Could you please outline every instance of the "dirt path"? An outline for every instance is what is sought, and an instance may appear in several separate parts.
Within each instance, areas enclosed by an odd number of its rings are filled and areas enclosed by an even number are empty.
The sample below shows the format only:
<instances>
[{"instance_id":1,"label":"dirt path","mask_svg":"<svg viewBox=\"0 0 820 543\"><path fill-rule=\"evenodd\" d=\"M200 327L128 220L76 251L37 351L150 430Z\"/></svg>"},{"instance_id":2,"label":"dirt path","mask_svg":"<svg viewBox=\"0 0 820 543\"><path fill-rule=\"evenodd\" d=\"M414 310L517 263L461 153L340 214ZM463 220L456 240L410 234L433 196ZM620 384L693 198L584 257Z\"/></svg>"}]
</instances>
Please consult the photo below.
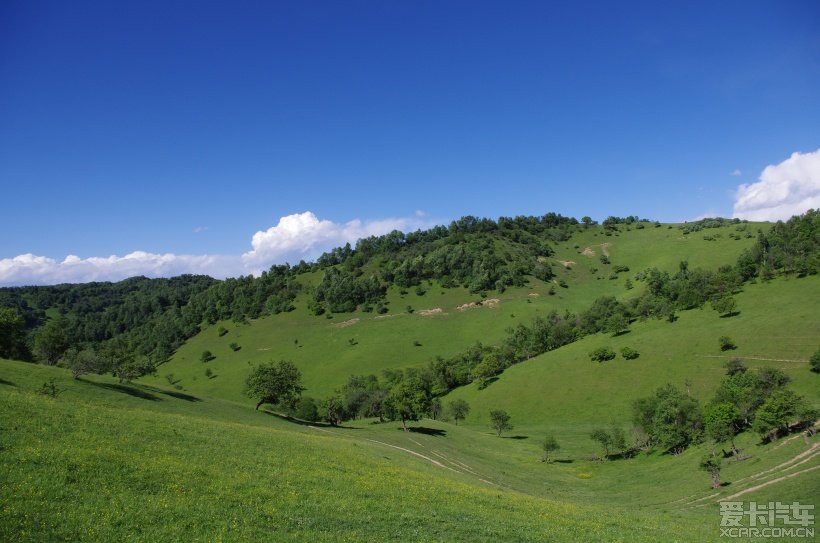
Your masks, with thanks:
<instances>
[{"instance_id":1,"label":"dirt path","mask_svg":"<svg viewBox=\"0 0 820 543\"><path fill-rule=\"evenodd\" d=\"M774 467L735 481L735 483L757 479L759 479L773 472L789 470L810 460L816 456L818 456L818 448L820 447L820 443L816 443L805 451L786 461Z\"/></svg>"},{"instance_id":2,"label":"dirt path","mask_svg":"<svg viewBox=\"0 0 820 543\"><path fill-rule=\"evenodd\" d=\"M716 501L718 502L731 500L738 497L758 490L783 481L820 468L820 464L794 473L773 479L752 487L750 487L741 491Z\"/></svg>"},{"instance_id":3,"label":"dirt path","mask_svg":"<svg viewBox=\"0 0 820 543\"><path fill-rule=\"evenodd\" d=\"M712 358L737 358L753 360L768 361L787 362L791 362L804 363L808 361L807 359L782 359L770 358L755 356L727 355L695 355L699 357Z\"/></svg>"}]
</instances>

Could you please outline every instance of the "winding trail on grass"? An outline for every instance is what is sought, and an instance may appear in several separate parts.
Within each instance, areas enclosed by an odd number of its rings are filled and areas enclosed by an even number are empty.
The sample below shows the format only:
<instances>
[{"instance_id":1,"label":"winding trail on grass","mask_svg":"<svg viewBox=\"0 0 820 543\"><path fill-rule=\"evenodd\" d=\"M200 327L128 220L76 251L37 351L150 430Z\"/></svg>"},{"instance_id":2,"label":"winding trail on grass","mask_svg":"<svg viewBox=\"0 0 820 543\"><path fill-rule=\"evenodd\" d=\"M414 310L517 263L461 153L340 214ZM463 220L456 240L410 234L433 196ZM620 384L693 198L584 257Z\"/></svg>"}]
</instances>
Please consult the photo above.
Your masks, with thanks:
<instances>
[{"instance_id":1,"label":"winding trail on grass","mask_svg":"<svg viewBox=\"0 0 820 543\"><path fill-rule=\"evenodd\" d=\"M716 500L716 502L724 501L733 499L746 494L783 481L797 476L820 468L820 464L794 473L773 479L752 487L748 488L726 497Z\"/></svg>"}]
</instances>

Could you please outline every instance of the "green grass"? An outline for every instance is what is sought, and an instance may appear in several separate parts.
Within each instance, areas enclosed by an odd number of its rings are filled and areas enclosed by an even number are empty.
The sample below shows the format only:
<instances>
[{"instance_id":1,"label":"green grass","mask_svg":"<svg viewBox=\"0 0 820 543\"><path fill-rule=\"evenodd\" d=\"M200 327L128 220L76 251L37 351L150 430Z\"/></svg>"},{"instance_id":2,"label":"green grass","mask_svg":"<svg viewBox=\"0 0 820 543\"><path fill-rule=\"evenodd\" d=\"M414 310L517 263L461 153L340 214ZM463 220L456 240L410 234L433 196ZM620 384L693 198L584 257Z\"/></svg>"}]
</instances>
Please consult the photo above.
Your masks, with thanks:
<instances>
[{"instance_id":1,"label":"green grass","mask_svg":"<svg viewBox=\"0 0 820 543\"><path fill-rule=\"evenodd\" d=\"M72 381L65 370L1 361L0 406L2 425L0 536L4 541L298 540L303 541L499 541L709 540L716 530L700 525L694 517L650 514L631 508L616 509L541 497L482 482L472 474L450 470L368 439L374 432L342 429L326 432L294 424L221 401L178 398L156 389L140 386L110 387L112 380L98 377L89 382ZM31 392L47 378L55 378L63 391L54 399ZM671 525L679 536L668 537Z\"/></svg>"},{"instance_id":2,"label":"green grass","mask_svg":"<svg viewBox=\"0 0 820 543\"><path fill-rule=\"evenodd\" d=\"M633 296L643 287L628 292L624 280L650 265L674 272L680 260L709 269L732 262L753 240L728 238L735 226L684 235L663 225L605 236L600 228L589 229L558 245L555 259L576 262L555 270L570 286L549 296L550 285L534 280L526 287L488 295L500 304L457 311L456 306L481 299L468 291L428 285L425 296L390 289L388 317L359 312L328 319L307 314L303 293L295 311L239 325L219 322L230 331L221 338L213 325L186 343L156 375L125 386L104 375L75 380L63 369L0 360L0 541L237 541L715 541L719 534L718 499L749 489L740 500L820 503L820 455L808 453L819 442L793 438L763 445L748 431L737 442L751 459L726 463L721 476L728 485L715 492L697 464L710 445L700 444L675 457L657 453L604 462L587 459L597 449L587 435L595 425L629 425L631 401L670 381L702 400L709 398L723 375L723 362L737 355L750 367L777 366L793 377L792 387L820 407L819 377L809 372L807 361L820 339L820 277L784 278L748 285L737 296L739 315L723 319L710 309L680 312L677 323L653 320L633 324L630 332L615 338L600 333L515 366L482 391L475 384L455 390L444 401L464 397L473 408L463 425L422 419L407 434L396 422L354 421L341 428L310 426L252 409L253 402L242 396L242 383L252 364L287 357L302 369L308 395L321 398L351 375L424 364L432 357L454 354L474 342L498 343L507 327L553 310L584 310L598 295ZM639 350L639 359L592 363L587 353L599 346ZM489 409L507 409L516 428L499 438L488 427ZM562 446L553 465L540 462L539 440L552 431ZM62 391L55 399L34 391L53 377ZM739 349L722 354L717 338L731 335ZM600 243L609 243L611 266L599 263ZM613 265L628 265L630 272L608 280ZM204 365L198 358L207 349L217 357ZM419 310L441 308L441 313L423 317ZM307 274L302 280L315 284L320 274ZM592 257L581 254L587 246L597 252ZM236 353L228 347L233 341L243 347ZM177 389L165 378L172 373Z\"/></svg>"},{"instance_id":3,"label":"green grass","mask_svg":"<svg viewBox=\"0 0 820 543\"><path fill-rule=\"evenodd\" d=\"M540 432L550 430L559 432L573 427L586 434L593 425L614 423L627 424L631 417L630 405L634 399L648 395L656 388L670 382L682 388L688 387L693 395L702 400L709 398L724 375L723 365L730 357L740 357L748 367L772 366L782 369L793 378L792 388L819 404L818 376L809 371L808 360L820 342L820 307L805 302L810 299L820 299L820 276L800 279L780 279L768 283L748 284L737 297L739 315L722 319L711 309L683 311L675 323L654 319L634 324L630 332L617 337L602 332L509 368L493 383L481 391L477 383L455 390L447 398L463 398L473 406L467 423L476 426L485 425L490 409L506 409L521 428ZM641 354L636 360L625 360L619 355L612 361L599 363L589 360L589 352L603 345L618 351L623 347L632 347ZM738 346L737 350L722 352L718 347L718 337L729 335Z\"/></svg>"}]
</instances>

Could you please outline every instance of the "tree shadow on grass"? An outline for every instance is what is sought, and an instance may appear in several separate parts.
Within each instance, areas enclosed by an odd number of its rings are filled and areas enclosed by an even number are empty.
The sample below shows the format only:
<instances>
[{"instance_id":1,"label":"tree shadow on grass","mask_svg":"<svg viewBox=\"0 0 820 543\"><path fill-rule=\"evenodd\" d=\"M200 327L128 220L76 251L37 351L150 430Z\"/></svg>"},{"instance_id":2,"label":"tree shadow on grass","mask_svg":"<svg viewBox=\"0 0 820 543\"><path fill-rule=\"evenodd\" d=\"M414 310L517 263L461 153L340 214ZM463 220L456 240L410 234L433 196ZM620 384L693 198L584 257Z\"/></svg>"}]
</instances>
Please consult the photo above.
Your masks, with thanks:
<instances>
[{"instance_id":1,"label":"tree shadow on grass","mask_svg":"<svg viewBox=\"0 0 820 543\"><path fill-rule=\"evenodd\" d=\"M524 440L529 438L529 436L519 435L515 435L513 436L502 436L503 439Z\"/></svg>"},{"instance_id":2,"label":"tree shadow on grass","mask_svg":"<svg viewBox=\"0 0 820 543\"><path fill-rule=\"evenodd\" d=\"M733 311L722 315L721 314L719 318L725 319L723 318L729 318L740 315L740 311Z\"/></svg>"},{"instance_id":3,"label":"tree shadow on grass","mask_svg":"<svg viewBox=\"0 0 820 543\"><path fill-rule=\"evenodd\" d=\"M186 394L181 392L162 390L158 390L154 389L159 393L179 399L191 402L201 402L201 399L192 395Z\"/></svg>"},{"instance_id":4,"label":"tree shadow on grass","mask_svg":"<svg viewBox=\"0 0 820 543\"><path fill-rule=\"evenodd\" d=\"M5 385L12 386L16 386L14 387L18 386L13 382L0 378L0 384Z\"/></svg>"},{"instance_id":5,"label":"tree shadow on grass","mask_svg":"<svg viewBox=\"0 0 820 543\"><path fill-rule=\"evenodd\" d=\"M447 433L446 430L440 429L431 428L419 426L420 427L408 427L409 432L414 433L418 433L426 435L437 436L437 437L446 436Z\"/></svg>"},{"instance_id":6,"label":"tree shadow on grass","mask_svg":"<svg viewBox=\"0 0 820 543\"><path fill-rule=\"evenodd\" d=\"M201 402L202 400L198 397L181 392L163 389L146 385L142 386L154 393L157 393L173 397L179 399L191 402ZM178 382L179 380L175 381Z\"/></svg>"},{"instance_id":7,"label":"tree shadow on grass","mask_svg":"<svg viewBox=\"0 0 820 543\"><path fill-rule=\"evenodd\" d=\"M489 378L481 382L480 382L478 386L479 390L483 390L485 389L493 383L499 380L499 376L495 376L490 378Z\"/></svg>"},{"instance_id":8,"label":"tree shadow on grass","mask_svg":"<svg viewBox=\"0 0 820 543\"><path fill-rule=\"evenodd\" d=\"M569 464L573 463L573 459L556 459L552 461L554 462L552 463Z\"/></svg>"},{"instance_id":9,"label":"tree shadow on grass","mask_svg":"<svg viewBox=\"0 0 820 543\"><path fill-rule=\"evenodd\" d=\"M262 412L268 415L273 416L282 420L292 423L304 426L310 426L322 428L329 428L348 429L357 430L362 428L340 425L334 425L324 422L315 422L307 421L271 411L263 408Z\"/></svg>"},{"instance_id":10,"label":"tree shadow on grass","mask_svg":"<svg viewBox=\"0 0 820 543\"><path fill-rule=\"evenodd\" d=\"M161 401L161 398L149 392L128 385L113 383L102 383L80 379L81 381L96 387L102 388L119 392L142 399L154 401Z\"/></svg>"}]
</instances>

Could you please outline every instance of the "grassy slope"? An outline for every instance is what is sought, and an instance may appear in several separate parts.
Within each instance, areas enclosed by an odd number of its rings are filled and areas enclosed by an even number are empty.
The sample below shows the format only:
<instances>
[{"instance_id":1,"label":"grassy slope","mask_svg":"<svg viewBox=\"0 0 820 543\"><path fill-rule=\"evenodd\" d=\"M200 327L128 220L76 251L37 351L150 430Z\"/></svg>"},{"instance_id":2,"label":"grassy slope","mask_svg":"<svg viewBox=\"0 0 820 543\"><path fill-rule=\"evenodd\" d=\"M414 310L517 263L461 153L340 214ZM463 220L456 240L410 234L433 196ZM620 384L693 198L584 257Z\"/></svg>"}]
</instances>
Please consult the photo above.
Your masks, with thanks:
<instances>
[{"instance_id":1,"label":"grassy slope","mask_svg":"<svg viewBox=\"0 0 820 543\"><path fill-rule=\"evenodd\" d=\"M631 400L648 394L668 381L683 388L688 379L692 395L706 400L714 391L724 374L723 365L729 357L741 357L750 368L767 365L781 368L793 378L793 388L820 403L817 393L818 378L808 370L808 358L817 349L820 336L820 308L805 301L820 298L820 276L801 279L779 279L769 283L749 284L737 297L739 315L723 319L710 309L683 311L675 323L658 320L634 323L630 332L617 337L606 334L597 334L510 368L484 390L474 384L455 390L448 397L466 399L473 407L467 424L482 425L487 419L489 409L505 408L523 429L537 431L576 428L586 434L591 426L613 422L625 424L631 419ZM617 351L626 346L639 350L640 358L626 361L620 355L611 362L598 363L590 361L588 353L599 346L607 346ZM718 337L729 335L739 345L737 350L722 352L718 347ZM750 357L766 358L775 360L756 360Z\"/></svg>"},{"instance_id":2,"label":"grassy slope","mask_svg":"<svg viewBox=\"0 0 820 543\"><path fill-rule=\"evenodd\" d=\"M673 272L681 259L711 269L734 262L741 251L752 243L751 239L732 240L728 236L736 227L730 226L683 236L678 228L658 228L634 229L606 237L600 227L581 230L569 241L557 244L555 260L575 261L568 269L556 264L557 279L564 279L570 288L556 288L556 296L547 295L550 286L534 279L529 287L509 290L502 294L490 294L489 298L501 298L501 304L495 308L484 307L458 312L456 306L481 299L463 289L442 289L432 285L424 296L417 296L412 288L402 297L394 287L388 294L390 317L378 318L372 313L340 314L331 320L310 315L305 308L304 296L298 299L296 311L260 319L247 325L220 323L231 331L219 338L216 326L209 327L185 344L168 363L161 367L157 376L146 378L145 382L157 385L168 384L164 377L171 372L186 391L234 400L242 400L242 382L251 364L270 360L291 359L302 369L308 395L320 397L329 394L352 374L378 373L385 368L402 368L425 363L435 356L450 356L477 341L494 344L502 338L507 327L553 310L583 310L601 295L630 296L624 285L627 277L652 265ZM210 350L217 358L208 364L218 377L208 380L204 375L206 366L198 360L203 350ZM613 265L628 265L631 271L614 280L608 280ZM612 265L602 265L599 260L602 243L607 243ZM442 308L443 314L421 317L419 309ZM588 246L596 253L591 258L580 253ZM234 352L228 347L232 341L242 346L240 351ZM721 236L714 241L704 241L705 234ZM315 283L320 278L314 273L304 279ZM405 312L408 304L417 311L413 314ZM353 319L361 319L347 326L339 325ZM596 274L589 272L592 266L599 268ZM354 346L348 345L351 338L359 343ZM749 225L751 231L759 225Z\"/></svg>"},{"instance_id":3,"label":"grassy slope","mask_svg":"<svg viewBox=\"0 0 820 543\"><path fill-rule=\"evenodd\" d=\"M337 430L328 432L297 425L223 401L180 397L157 388L118 385L105 377L73 382L64 370L0 360L0 419L3 428L0 459L0 538L5 541L52 540L91 541L170 540L203 541L246 540L355 541L368 540L517 541L680 540L707 540L715 534L692 517L660 516L626 508L614 509L542 498L479 481L474 475L436 465L422 458L369 440L374 431ZM54 377L63 392L55 399L32 393L45 379ZM379 431L396 435L386 424ZM668 537L672 527L680 536ZM507 444L496 439L495 447Z\"/></svg>"}]
</instances>

